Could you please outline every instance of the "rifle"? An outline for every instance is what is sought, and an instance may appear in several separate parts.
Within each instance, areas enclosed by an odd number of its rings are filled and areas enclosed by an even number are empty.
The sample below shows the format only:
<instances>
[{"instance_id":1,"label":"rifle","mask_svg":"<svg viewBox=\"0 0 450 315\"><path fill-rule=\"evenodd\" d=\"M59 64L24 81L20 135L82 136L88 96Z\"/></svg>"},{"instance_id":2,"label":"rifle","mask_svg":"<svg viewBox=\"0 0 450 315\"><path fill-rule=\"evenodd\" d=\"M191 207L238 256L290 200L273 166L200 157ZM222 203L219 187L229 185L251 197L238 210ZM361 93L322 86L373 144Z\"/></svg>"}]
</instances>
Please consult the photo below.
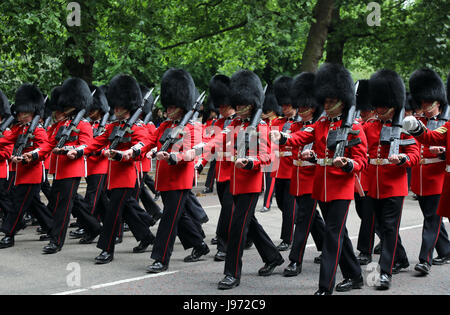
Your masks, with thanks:
<instances>
[{"instance_id":1,"label":"rifle","mask_svg":"<svg viewBox=\"0 0 450 315\"><path fill-rule=\"evenodd\" d=\"M104 132L105 130L106 123L108 122L110 113L108 112L106 113L105 113L98 127L99 128L94 128L93 132L93 136L94 138L98 136Z\"/></svg>"},{"instance_id":2,"label":"rifle","mask_svg":"<svg viewBox=\"0 0 450 315\"><path fill-rule=\"evenodd\" d=\"M0 138L4 137L3 132L11 125L14 120L14 116L12 115L11 115L1 123L0 128Z\"/></svg>"},{"instance_id":3,"label":"rifle","mask_svg":"<svg viewBox=\"0 0 450 315\"><path fill-rule=\"evenodd\" d=\"M82 108L82 110L78 112L77 116L72 120L69 126L63 126L59 129L57 134L55 138L58 140L58 145L57 143L56 148L62 148L68 140L72 132L79 133L80 131L77 127L79 123L83 118L85 114L86 110Z\"/></svg>"},{"instance_id":4,"label":"rifle","mask_svg":"<svg viewBox=\"0 0 450 315\"><path fill-rule=\"evenodd\" d=\"M185 114L179 125L171 129L167 129L164 133L159 142L163 144L161 148L158 152L167 152L170 146L178 141L180 135L183 135L183 130L187 123L191 120L195 113L199 111L200 107L204 100L206 96L206 94L204 91L197 99L193 106L193 108Z\"/></svg>"},{"instance_id":5,"label":"rifle","mask_svg":"<svg viewBox=\"0 0 450 315\"><path fill-rule=\"evenodd\" d=\"M46 131L51 122L52 117L50 116L48 116L45 121L44 124L44 126L43 126Z\"/></svg>"},{"instance_id":6,"label":"rifle","mask_svg":"<svg viewBox=\"0 0 450 315\"><path fill-rule=\"evenodd\" d=\"M29 129L28 127L27 133L19 135L14 146L12 154L13 157L18 157L22 156L23 150L27 147L29 140L34 138L35 136L33 135L35 130L39 124L40 119L40 115L36 115L31 122Z\"/></svg>"},{"instance_id":7,"label":"rifle","mask_svg":"<svg viewBox=\"0 0 450 315\"><path fill-rule=\"evenodd\" d=\"M124 126L120 127L121 126L115 126L113 130L108 139L112 142L109 147L110 150L115 150L120 142L128 142L129 140L125 138L125 134L128 133L132 134L134 131L131 129L134 124L139 118L142 112L142 108L143 106L150 96L152 91L148 91L142 101L141 105L127 121Z\"/></svg>"},{"instance_id":8,"label":"rifle","mask_svg":"<svg viewBox=\"0 0 450 315\"><path fill-rule=\"evenodd\" d=\"M241 158L246 159L247 157L247 151L249 150L250 146L250 139L256 136L257 136L257 127L259 124L261 120L261 116L263 111L262 108L258 108L260 109L257 109L253 116L249 125L244 132L243 136L241 136L240 141L238 139L237 152L237 159ZM268 86L266 85L264 89L263 95L265 96L266 91Z\"/></svg>"},{"instance_id":9,"label":"rifle","mask_svg":"<svg viewBox=\"0 0 450 315\"><path fill-rule=\"evenodd\" d=\"M152 119L153 110L154 106L158 100L160 96L158 95L153 102L148 113L147 114L144 119L143 122L144 125L147 125Z\"/></svg>"},{"instance_id":10,"label":"rifle","mask_svg":"<svg viewBox=\"0 0 450 315\"><path fill-rule=\"evenodd\" d=\"M347 114L346 118L343 122L340 128L335 131L337 131L336 136L336 146L335 151L334 158L340 157L344 157L345 149L348 147L352 147L356 145L361 143L361 139L357 138L349 141L347 139L349 134L355 135L359 135L359 130L352 130L354 119L355 121L356 108L355 104L350 107L350 108ZM330 138L331 131L329 136Z\"/></svg>"}]
</instances>

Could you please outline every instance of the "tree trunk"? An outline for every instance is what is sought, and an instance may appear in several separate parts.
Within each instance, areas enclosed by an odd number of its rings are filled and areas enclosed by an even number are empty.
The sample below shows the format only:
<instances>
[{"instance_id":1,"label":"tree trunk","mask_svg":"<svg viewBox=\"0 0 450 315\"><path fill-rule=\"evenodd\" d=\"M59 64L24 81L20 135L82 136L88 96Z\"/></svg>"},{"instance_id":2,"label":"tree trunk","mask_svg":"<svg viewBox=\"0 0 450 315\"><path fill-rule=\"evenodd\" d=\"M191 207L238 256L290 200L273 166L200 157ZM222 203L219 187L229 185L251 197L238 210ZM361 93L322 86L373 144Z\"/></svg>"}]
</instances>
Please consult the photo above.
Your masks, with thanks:
<instances>
[{"instance_id":1,"label":"tree trunk","mask_svg":"<svg viewBox=\"0 0 450 315\"><path fill-rule=\"evenodd\" d=\"M315 72L318 66L318 64L323 55L324 46L328 35L328 29L331 22L335 0L318 0L318 1L314 9L314 16L315 22L312 23L310 28L306 45L303 53L302 60L301 71Z\"/></svg>"},{"instance_id":2,"label":"tree trunk","mask_svg":"<svg viewBox=\"0 0 450 315\"><path fill-rule=\"evenodd\" d=\"M342 20L340 19L340 15L339 8L334 8L332 15L332 21L329 28L328 32L328 36L326 50L326 62L341 64L343 64L343 60L344 48L347 38L347 37L339 32L340 27L342 24Z\"/></svg>"},{"instance_id":3,"label":"tree trunk","mask_svg":"<svg viewBox=\"0 0 450 315\"><path fill-rule=\"evenodd\" d=\"M77 77L85 80L88 84L92 84L93 78L93 69L95 61L94 57L90 55L88 51L85 51L83 58L84 59L82 63L76 58L71 56L65 56L63 66L65 71L67 71L69 76L73 77ZM67 45L68 49L75 44L69 44ZM68 42L74 41L69 38Z\"/></svg>"}]
</instances>

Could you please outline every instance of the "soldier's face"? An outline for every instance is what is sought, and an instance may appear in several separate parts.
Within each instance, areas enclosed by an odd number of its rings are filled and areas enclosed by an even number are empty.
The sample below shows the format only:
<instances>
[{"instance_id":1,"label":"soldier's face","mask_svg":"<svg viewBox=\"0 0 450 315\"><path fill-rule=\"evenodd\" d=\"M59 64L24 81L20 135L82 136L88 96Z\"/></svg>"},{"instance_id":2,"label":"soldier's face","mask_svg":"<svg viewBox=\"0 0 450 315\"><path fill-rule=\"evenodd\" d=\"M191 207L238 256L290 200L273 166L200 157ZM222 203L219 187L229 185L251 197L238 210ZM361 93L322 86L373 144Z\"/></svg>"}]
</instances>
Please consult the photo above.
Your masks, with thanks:
<instances>
[{"instance_id":1,"label":"soldier's face","mask_svg":"<svg viewBox=\"0 0 450 315\"><path fill-rule=\"evenodd\" d=\"M241 119L245 119L249 117L250 117L252 110L252 106L250 105L239 105L235 108L237 109L237 114Z\"/></svg>"},{"instance_id":2,"label":"soldier's face","mask_svg":"<svg viewBox=\"0 0 450 315\"><path fill-rule=\"evenodd\" d=\"M129 111L124 108L120 107L115 107L114 110L114 114L116 117L116 118L120 120L128 118L129 114L130 114Z\"/></svg>"},{"instance_id":3,"label":"soldier's face","mask_svg":"<svg viewBox=\"0 0 450 315\"><path fill-rule=\"evenodd\" d=\"M292 106L291 104L283 104L282 107L282 111L285 117L291 117L295 115L295 110Z\"/></svg>"},{"instance_id":4,"label":"soldier's face","mask_svg":"<svg viewBox=\"0 0 450 315\"><path fill-rule=\"evenodd\" d=\"M220 105L219 110L220 115L221 115L226 118L232 115L235 111L232 106L228 105Z\"/></svg>"},{"instance_id":5,"label":"soldier's face","mask_svg":"<svg viewBox=\"0 0 450 315\"><path fill-rule=\"evenodd\" d=\"M100 111L98 109L96 110L90 111L89 114L89 118L90 118L95 121L96 120L100 119L101 117Z\"/></svg>"},{"instance_id":6,"label":"soldier's face","mask_svg":"<svg viewBox=\"0 0 450 315\"><path fill-rule=\"evenodd\" d=\"M169 106L167 109L167 117L171 120L179 120L181 119L183 114L183 110L181 108L173 106Z\"/></svg>"},{"instance_id":7,"label":"soldier's face","mask_svg":"<svg viewBox=\"0 0 450 315\"><path fill-rule=\"evenodd\" d=\"M33 113L29 112L20 112L19 114L18 112L17 118L20 123L25 124L31 122L31 121L33 118Z\"/></svg>"},{"instance_id":8,"label":"soldier's face","mask_svg":"<svg viewBox=\"0 0 450 315\"><path fill-rule=\"evenodd\" d=\"M333 118L338 116L342 114L344 106L342 103L342 102L335 98L326 98L324 104L324 108L328 117Z\"/></svg>"},{"instance_id":9,"label":"soldier's face","mask_svg":"<svg viewBox=\"0 0 450 315\"><path fill-rule=\"evenodd\" d=\"M314 110L314 109L307 107L299 107L298 114L302 119L302 121L310 121L313 117L315 111Z\"/></svg>"},{"instance_id":10,"label":"soldier's face","mask_svg":"<svg viewBox=\"0 0 450 315\"><path fill-rule=\"evenodd\" d=\"M394 108L390 107L392 108L377 107L376 109L377 117L383 121L392 120L395 113L395 112Z\"/></svg>"},{"instance_id":11,"label":"soldier's face","mask_svg":"<svg viewBox=\"0 0 450 315\"><path fill-rule=\"evenodd\" d=\"M363 121L366 121L372 117L376 116L375 115L375 111L371 110L363 110L360 112L360 116Z\"/></svg>"},{"instance_id":12,"label":"soldier's face","mask_svg":"<svg viewBox=\"0 0 450 315\"><path fill-rule=\"evenodd\" d=\"M435 101L436 102L428 101L422 101L421 105L421 109L422 109L425 116L429 118L433 117L439 114L439 102Z\"/></svg>"}]
</instances>

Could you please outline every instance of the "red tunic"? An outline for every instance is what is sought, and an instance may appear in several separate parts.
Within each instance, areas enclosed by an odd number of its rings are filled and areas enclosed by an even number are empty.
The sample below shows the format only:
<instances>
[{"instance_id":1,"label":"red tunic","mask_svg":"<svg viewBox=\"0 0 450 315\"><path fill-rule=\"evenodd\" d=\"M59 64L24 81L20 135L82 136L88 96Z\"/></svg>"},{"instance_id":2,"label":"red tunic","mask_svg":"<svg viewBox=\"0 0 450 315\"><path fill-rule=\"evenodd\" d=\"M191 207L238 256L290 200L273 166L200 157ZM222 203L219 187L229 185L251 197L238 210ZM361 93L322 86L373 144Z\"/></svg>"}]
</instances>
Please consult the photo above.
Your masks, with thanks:
<instances>
[{"instance_id":1,"label":"red tunic","mask_svg":"<svg viewBox=\"0 0 450 315\"><path fill-rule=\"evenodd\" d=\"M272 158L275 158L273 162L273 171L270 176L274 178L286 179L290 179L292 174L293 162L293 158L292 147L286 145L278 148L278 146L274 144L271 144L271 150L274 155ZM278 130L287 133L291 132L292 125L286 125L286 123L292 124L293 120L288 121L288 119L284 117L280 117L273 120L272 119L271 130Z\"/></svg>"},{"instance_id":2,"label":"red tunic","mask_svg":"<svg viewBox=\"0 0 450 315\"><path fill-rule=\"evenodd\" d=\"M175 149L172 147L167 150L170 153L175 150L178 163L174 165L169 165L167 161L161 160L156 162L155 187L156 191L162 191L179 190L192 189L194 177L194 161L185 161L183 152L193 148L195 144L194 139L196 138L194 135L194 126L188 123L184 129L184 135L181 143L177 143ZM172 121L166 119L158 128L149 139L149 143L141 150L144 154L156 146L158 150L163 146L159 140L166 129L175 127Z\"/></svg>"},{"instance_id":3,"label":"red tunic","mask_svg":"<svg viewBox=\"0 0 450 315\"><path fill-rule=\"evenodd\" d=\"M81 158L72 160L63 154L52 155L52 161L55 157L55 180L78 177L87 177L85 158ZM66 141L65 146L70 146L79 147L85 145L89 145L93 137L92 127L88 121L83 119L78 125L79 133L73 132L71 133L70 137L75 139L71 141ZM71 121L72 120L64 120L57 123L53 132L49 140L52 150L57 144L56 135L59 129L63 126L69 126Z\"/></svg>"},{"instance_id":4,"label":"red tunic","mask_svg":"<svg viewBox=\"0 0 450 315\"><path fill-rule=\"evenodd\" d=\"M23 151L24 154L36 150L39 156L38 160L26 164L20 163L16 164L14 185L27 184L41 184L43 180L44 163L42 162L50 151L50 149L46 132L40 124L35 130L33 134L34 138L29 141L28 146ZM0 150L7 154L11 155L13 147L17 140L19 135L27 133L29 125L14 124L11 129L11 132L0 139Z\"/></svg>"},{"instance_id":5,"label":"red tunic","mask_svg":"<svg viewBox=\"0 0 450 315\"><path fill-rule=\"evenodd\" d=\"M334 152L328 149L326 145L329 131L337 129L342 125L342 119L336 122L332 122L324 117L319 119L316 123L308 127L303 131L299 131L290 135L286 145L296 146L305 145L314 141L315 146L314 150L318 159L318 164L315 168L314 182L312 194L312 198L324 202L329 202L335 200L354 200L355 173L360 172L367 164L367 141L360 124L355 122L352 129L360 131L358 135L349 135L349 140L356 138L361 138L361 143L345 150L345 157L350 158L353 162L353 170L349 173L331 165L333 158Z\"/></svg>"},{"instance_id":6,"label":"red tunic","mask_svg":"<svg viewBox=\"0 0 450 315\"><path fill-rule=\"evenodd\" d=\"M87 169L87 176L98 174L107 174L108 166L108 159L102 154L102 150L98 152L94 152L91 156L90 154L86 159ZM99 127L99 121L94 121L96 122L92 122L92 128L94 129ZM105 127L106 128L107 124Z\"/></svg>"},{"instance_id":7,"label":"red tunic","mask_svg":"<svg viewBox=\"0 0 450 315\"><path fill-rule=\"evenodd\" d=\"M404 196L408 195L407 175L406 168L411 167L417 163L419 159L418 146L416 144L400 146L399 152L407 155L409 160L401 166L388 163L387 161L389 153L390 144L380 144L380 134L384 124L381 120L377 119L366 123L364 127L368 143L368 149L370 162L368 171L369 183L368 195L373 198L379 199L383 199L391 197ZM402 133L401 139L412 139L410 135ZM386 123L385 126L391 126L391 123Z\"/></svg>"},{"instance_id":8,"label":"red tunic","mask_svg":"<svg viewBox=\"0 0 450 315\"><path fill-rule=\"evenodd\" d=\"M411 189L414 193L420 196L424 196L437 195L442 193L442 188L444 183L446 163L436 155L430 152L430 146L419 143L419 147L420 159L419 164L412 168ZM427 122L427 119L423 117L419 118L426 126Z\"/></svg>"},{"instance_id":9,"label":"red tunic","mask_svg":"<svg viewBox=\"0 0 450 315\"><path fill-rule=\"evenodd\" d=\"M307 194L312 194L313 190L315 169L315 164L311 163L308 161L303 161L301 158L301 154L305 146L301 145L299 146L295 146L292 148L293 160L292 158L293 165L291 168L290 194L294 196L301 196ZM302 122L295 122L291 128L291 134L301 130L303 128L308 126ZM313 145L312 150L315 149Z\"/></svg>"},{"instance_id":10,"label":"red tunic","mask_svg":"<svg viewBox=\"0 0 450 315\"><path fill-rule=\"evenodd\" d=\"M2 145L2 149L0 151L0 179L8 179L9 177L10 162L9 160L14 146L11 142L11 144L7 145L6 144ZM4 138L5 137L9 137L11 133L11 129L6 129L3 133Z\"/></svg>"},{"instance_id":11,"label":"red tunic","mask_svg":"<svg viewBox=\"0 0 450 315\"><path fill-rule=\"evenodd\" d=\"M450 122L447 122L445 125L433 131L427 129L419 136L414 137L420 142L425 145L434 146L445 146L448 152L450 145L450 136L448 130L450 127ZM450 218L450 155L447 151L446 158L446 170L445 177L438 209L437 214L441 216L448 217Z\"/></svg>"},{"instance_id":12,"label":"red tunic","mask_svg":"<svg viewBox=\"0 0 450 315\"><path fill-rule=\"evenodd\" d=\"M138 170L135 161L141 158L139 155L136 159L131 159L127 161L118 161L108 160L108 166L107 189L110 190L117 188L134 188L138 177ZM124 138L130 138L128 142L119 143L115 150L121 151L125 151L129 149L140 142L143 146L148 140L146 128L139 124L134 124L131 129L132 129L133 133L126 133ZM89 153L96 152L104 148L106 149L109 147L110 143L109 137L115 126L123 126L123 122L116 121L107 125L104 133L96 137L88 147L84 149L84 154L88 155Z\"/></svg>"}]
</instances>

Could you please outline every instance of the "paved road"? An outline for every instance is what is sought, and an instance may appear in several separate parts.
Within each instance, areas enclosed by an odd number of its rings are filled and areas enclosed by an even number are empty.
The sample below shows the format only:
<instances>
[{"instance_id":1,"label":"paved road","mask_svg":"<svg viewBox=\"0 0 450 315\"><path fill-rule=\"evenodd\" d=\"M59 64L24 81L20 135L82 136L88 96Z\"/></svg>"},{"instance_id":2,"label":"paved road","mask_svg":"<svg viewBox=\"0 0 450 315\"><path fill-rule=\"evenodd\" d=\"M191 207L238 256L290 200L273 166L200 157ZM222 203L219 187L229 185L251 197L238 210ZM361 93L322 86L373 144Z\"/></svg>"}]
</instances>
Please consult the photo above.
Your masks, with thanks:
<instances>
[{"instance_id":1,"label":"paved road","mask_svg":"<svg viewBox=\"0 0 450 315\"><path fill-rule=\"evenodd\" d=\"M146 274L145 269L150 263L150 250L141 254L132 254L132 248L137 244L129 231L125 234L123 243L116 247L115 261L107 265L94 265L94 258L100 251L93 245L79 245L76 240L68 239L62 251L53 255L44 255L40 252L45 243L37 241L39 236L35 232L35 227L29 227L16 236L16 247L1 250L0 255L1 265L0 294L93 294L104 295L117 294L182 295L309 295L316 292L320 267L312 262L318 254L310 237L305 255L302 274L297 277L285 278L280 274L287 263L288 252L281 253L286 261L284 265L277 268L271 277L259 277L256 272L263 264L254 246L244 253L241 285L230 291L217 291L217 282L223 278L223 262L214 262L213 257L216 251L214 247L210 245L211 251L203 261L192 263L184 263L183 258L191 252L185 251L177 239L168 272L156 275ZM417 202L408 197L405 202L401 227L401 236L411 264L410 269L394 276L392 289L384 292L375 290L371 285L377 274L375 263L363 269L367 285L362 289L340 294L376 295L381 294L441 294L450 295L450 265L434 266L429 277L418 277L412 267L417 263L421 240L422 216ZM209 194L199 197L210 219L204 226L207 243L214 236L219 210L217 195ZM271 211L266 213L257 213L257 217L275 243L279 243L281 213L274 204ZM357 234L359 227L359 220L352 204L347 223L348 230L355 247ZM338 271L337 282L343 278ZM450 231L450 225L446 219L446 228ZM156 234L156 226L150 229ZM374 256L375 260L380 256Z\"/></svg>"}]
</instances>

